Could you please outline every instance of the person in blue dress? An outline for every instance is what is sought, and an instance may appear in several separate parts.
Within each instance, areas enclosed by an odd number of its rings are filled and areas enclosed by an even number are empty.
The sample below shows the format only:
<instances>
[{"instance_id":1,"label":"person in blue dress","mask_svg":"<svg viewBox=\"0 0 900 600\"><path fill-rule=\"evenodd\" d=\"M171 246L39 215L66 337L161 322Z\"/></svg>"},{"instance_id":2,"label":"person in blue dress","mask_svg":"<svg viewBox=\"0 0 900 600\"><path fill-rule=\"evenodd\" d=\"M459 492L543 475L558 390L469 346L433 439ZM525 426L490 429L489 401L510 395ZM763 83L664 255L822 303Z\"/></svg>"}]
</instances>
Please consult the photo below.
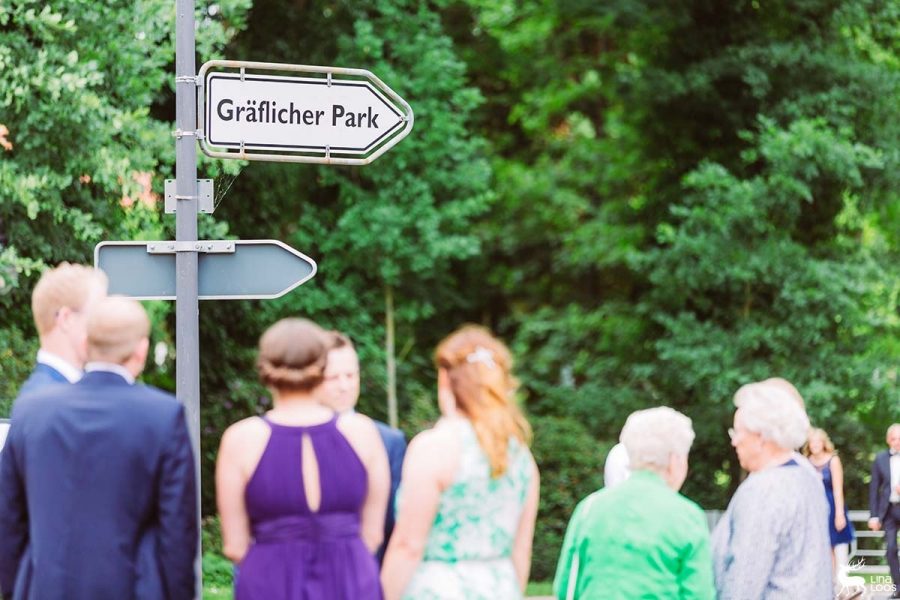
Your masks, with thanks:
<instances>
[{"instance_id":1,"label":"person in blue dress","mask_svg":"<svg viewBox=\"0 0 900 600\"><path fill-rule=\"evenodd\" d=\"M843 487L843 466L835 451L835 447L825 430L818 428L812 428L809 433L807 443L804 448L804 453L821 476L829 506L829 515L828 524L832 549L832 555L836 576L846 573L849 556L849 544L853 541L855 534L844 500Z\"/></svg>"}]
</instances>

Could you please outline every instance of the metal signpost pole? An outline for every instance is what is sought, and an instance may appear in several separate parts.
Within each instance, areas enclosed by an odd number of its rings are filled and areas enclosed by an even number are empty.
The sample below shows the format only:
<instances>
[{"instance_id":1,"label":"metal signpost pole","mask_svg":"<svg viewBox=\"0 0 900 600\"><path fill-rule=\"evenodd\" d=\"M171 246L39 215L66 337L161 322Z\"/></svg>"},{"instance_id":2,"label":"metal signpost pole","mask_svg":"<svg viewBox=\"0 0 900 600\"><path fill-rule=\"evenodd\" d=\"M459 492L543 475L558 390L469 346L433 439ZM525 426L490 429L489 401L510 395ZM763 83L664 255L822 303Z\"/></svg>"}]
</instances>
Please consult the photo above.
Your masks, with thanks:
<instances>
[{"instance_id":1,"label":"metal signpost pole","mask_svg":"<svg viewBox=\"0 0 900 600\"><path fill-rule=\"evenodd\" d=\"M176 266L176 395L185 407L195 460L198 518L200 513L200 485L199 332L198 270L198 254L193 244L198 240L197 217L198 213L196 85L194 0L176 0ZM202 574L200 568L200 548L194 568L198 577L196 598L202 598Z\"/></svg>"}]
</instances>

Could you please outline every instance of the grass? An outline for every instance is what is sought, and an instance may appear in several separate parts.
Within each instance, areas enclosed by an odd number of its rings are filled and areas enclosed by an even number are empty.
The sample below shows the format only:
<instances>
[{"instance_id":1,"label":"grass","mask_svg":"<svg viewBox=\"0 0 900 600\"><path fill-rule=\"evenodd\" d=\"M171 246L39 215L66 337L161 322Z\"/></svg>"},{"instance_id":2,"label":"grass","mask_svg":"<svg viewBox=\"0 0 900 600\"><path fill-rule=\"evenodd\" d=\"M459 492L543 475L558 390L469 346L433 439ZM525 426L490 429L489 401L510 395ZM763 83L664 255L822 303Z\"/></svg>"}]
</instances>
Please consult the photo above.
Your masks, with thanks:
<instances>
[{"instance_id":1,"label":"grass","mask_svg":"<svg viewBox=\"0 0 900 600\"><path fill-rule=\"evenodd\" d=\"M208 576L206 572L205 568L204 581L203 600L231 600L233 596L232 587L229 581L226 583L219 580L220 571L216 570ZM552 595L552 582L529 582L526 591L526 596L548 596Z\"/></svg>"},{"instance_id":2,"label":"grass","mask_svg":"<svg viewBox=\"0 0 900 600\"><path fill-rule=\"evenodd\" d=\"M210 552L206 552L203 556L203 581L204 585L203 594L203 600L229 600L233 597L232 584L232 576L233 570L231 562L220 555Z\"/></svg>"},{"instance_id":3,"label":"grass","mask_svg":"<svg viewBox=\"0 0 900 600\"><path fill-rule=\"evenodd\" d=\"M231 600L233 597L231 586L223 587L216 585L206 586L205 584L203 592L203 600Z\"/></svg>"},{"instance_id":4,"label":"grass","mask_svg":"<svg viewBox=\"0 0 900 600\"><path fill-rule=\"evenodd\" d=\"M531 596L552 596L552 582L546 581L548 582L529 582L526 589L526 597Z\"/></svg>"},{"instance_id":5,"label":"grass","mask_svg":"<svg viewBox=\"0 0 900 600\"><path fill-rule=\"evenodd\" d=\"M232 591L231 586L223 587L215 585L204 586L203 600L232 600ZM552 584L549 582L529 582L526 592L526 596L548 596L552 595Z\"/></svg>"}]
</instances>

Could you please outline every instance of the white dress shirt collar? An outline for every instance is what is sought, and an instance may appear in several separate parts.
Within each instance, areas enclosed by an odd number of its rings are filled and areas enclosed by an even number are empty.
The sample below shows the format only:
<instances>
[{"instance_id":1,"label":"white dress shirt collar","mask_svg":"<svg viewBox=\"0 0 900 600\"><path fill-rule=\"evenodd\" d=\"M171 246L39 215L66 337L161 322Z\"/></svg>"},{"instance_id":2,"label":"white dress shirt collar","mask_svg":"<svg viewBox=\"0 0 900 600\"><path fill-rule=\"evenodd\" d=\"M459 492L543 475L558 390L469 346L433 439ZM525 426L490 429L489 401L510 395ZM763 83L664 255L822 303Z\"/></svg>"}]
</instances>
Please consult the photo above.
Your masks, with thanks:
<instances>
[{"instance_id":1,"label":"white dress shirt collar","mask_svg":"<svg viewBox=\"0 0 900 600\"><path fill-rule=\"evenodd\" d=\"M117 374L124 378L129 384L135 384L135 377L124 367L115 363L99 362L90 362L85 367L85 372L91 372L98 371L109 372Z\"/></svg>"},{"instance_id":2,"label":"white dress shirt collar","mask_svg":"<svg viewBox=\"0 0 900 600\"><path fill-rule=\"evenodd\" d=\"M893 455L889 455L890 482L891 488L889 501L892 503L900 502L900 494L896 490L898 485L900 485L900 455L897 454Z\"/></svg>"},{"instance_id":3,"label":"white dress shirt collar","mask_svg":"<svg viewBox=\"0 0 900 600\"><path fill-rule=\"evenodd\" d=\"M82 371L71 364L61 357L43 349L39 349L37 355L37 362L49 366L57 371L65 377L70 383L74 383L80 380L82 376Z\"/></svg>"}]
</instances>

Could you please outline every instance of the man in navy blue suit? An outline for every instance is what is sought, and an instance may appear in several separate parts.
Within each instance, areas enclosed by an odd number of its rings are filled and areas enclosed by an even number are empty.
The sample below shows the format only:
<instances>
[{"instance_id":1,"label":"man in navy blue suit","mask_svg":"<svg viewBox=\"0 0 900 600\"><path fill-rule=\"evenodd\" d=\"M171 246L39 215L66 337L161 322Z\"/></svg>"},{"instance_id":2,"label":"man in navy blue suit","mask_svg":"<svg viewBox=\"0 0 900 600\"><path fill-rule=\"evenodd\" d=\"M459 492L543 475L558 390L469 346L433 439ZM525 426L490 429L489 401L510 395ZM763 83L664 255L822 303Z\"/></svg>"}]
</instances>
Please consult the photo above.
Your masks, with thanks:
<instances>
[{"instance_id":1,"label":"man in navy blue suit","mask_svg":"<svg viewBox=\"0 0 900 600\"><path fill-rule=\"evenodd\" d=\"M99 301L87 317L88 361L84 377L75 384L50 385L20 397L15 404L7 444L0 458L0 590L6 599L18 600L87 600L122 599L187 600L193 597L195 582L193 565L198 543L194 462L183 407L169 394L134 382L144 366L149 346L149 319L139 303L118 296Z\"/></svg>"},{"instance_id":2,"label":"man in navy blue suit","mask_svg":"<svg viewBox=\"0 0 900 600\"><path fill-rule=\"evenodd\" d=\"M36 367L19 391L19 397L53 383L74 383L80 379L86 356L86 315L94 303L106 296L107 278L102 271L78 264L62 263L55 268L48 270L41 276L32 293L32 312L40 340Z\"/></svg>"},{"instance_id":3,"label":"man in navy blue suit","mask_svg":"<svg viewBox=\"0 0 900 600\"><path fill-rule=\"evenodd\" d=\"M877 454L873 463L870 486L870 511L869 528L875 531L884 529L887 544L886 553L894 588L891 598L900 598L900 558L898 558L898 529L900 529L900 423L894 423L888 428L886 438L889 449Z\"/></svg>"},{"instance_id":4,"label":"man in navy blue suit","mask_svg":"<svg viewBox=\"0 0 900 600\"><path fill-rule=\"evenodd\" d=\"M334 331L331 334L331 347L327 359L323 389L325 394L322 401L338 413L355 410L360 392L360 372L358 356L351 340L342 333ZM391 485L385 521L384 541L376 554L380 562L394 526L395 518L395 498L400 481L403 461L406 449L405 435L399 430L377 420L373 420L380 434L388 456L391 476Z\"/></svg>"}]
</instances>

